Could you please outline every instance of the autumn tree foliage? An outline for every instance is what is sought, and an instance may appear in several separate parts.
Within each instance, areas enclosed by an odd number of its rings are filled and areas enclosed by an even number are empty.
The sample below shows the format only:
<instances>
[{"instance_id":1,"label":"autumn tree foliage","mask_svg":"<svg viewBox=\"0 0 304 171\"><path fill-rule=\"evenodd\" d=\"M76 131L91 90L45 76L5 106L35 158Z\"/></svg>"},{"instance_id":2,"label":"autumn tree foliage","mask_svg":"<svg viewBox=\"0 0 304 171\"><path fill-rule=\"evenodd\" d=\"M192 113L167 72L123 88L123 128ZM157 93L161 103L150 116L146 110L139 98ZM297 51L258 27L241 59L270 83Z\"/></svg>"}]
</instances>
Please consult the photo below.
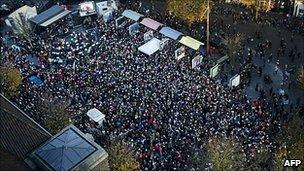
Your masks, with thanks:
<instances>
[{"instance_id":1,"label":"autumn tree foliage","mask_svg":"<svg viewBox=\"0 0 304 171\"><path fill-rule=\"evenodd\" d=\"M224 38L223 43L225 47L227 56L228 56L232 65L234 66L236 61L235 60L235 56L238 51L242 48L243 40L244 40L244 36L242 34L238 34L234 36L228 36Z\"/></svg>"},{"instance_id":2,"label":"autumn tree foliage","mask_svg":"<svg viewBox=\"0 0 304 171\"><path fill-rule=\"evenodd\" d=\"M134 156L134 152L125 142L119 141L113 141L115 142L111 142L111 143L107 149L107 151L109 154L109 162L110 170L121 171L130 171L130 170L134 171L138 171L140 170L140 166L138 162L136 160Z\"/></svg>"},{"instance_id":3,"label":"autumn tree foliage","mask_svg":"<svg viewBox=\"0 0 304 171\"><path fill-rule=\"evenodd\" d=\"M261 11L268 11L272 9L273 5L271 0L241 0L240 2L248 7L253 9L255 13L255 18L257 21L259 13Z\"/></svg>"},{"instance_id":4,"label":"autumn tree foliage","mask_svg":"<svg viewBox=\"0 0 304 171\"><path fill-rule=\"evenodd\" d=\"M241 146L237 141L232 138L215 138L217 137L209 139L208 148L207 146L209 156L212 164L212 168L215 170L220 170L231 171L235 170L242 169L245 162L246 162L245 158L245 154Z\"/></svg>"},{"instance_id":5,"label":"autumn tree foliage","mask_svg":"<svg viewBox=\"0 0 304 171\"><path fill-rule=\"evenodd\" d=\"M280 136L278 136L278 142L280 143L280 147L278 149L275 155L274 161L275 163L275 167L278 171L283 169L283 162L287 159L297 159L303 161L304 161L304 133L303 129L304 127L303 120L297 113L293 118L291 122L289 122L287 126L285 126ZM304 170L304 165L301 164L298 168L300 170ZM292 170L292 168L289 169Z\"/></svg>"},{"instance_id":6,"label":"autumn tree foliage","mask_svg":"<svg viewBox=\"0 0 304 171\"><path fill-rule=\"evenodd\" d=\"M45 126L52 134L56 134L71 123L70 117L66 109L67 105L67 104L65 101L57 99L48 98L46 99L41 99L40 103L38 107L38 112L40 112L45 118Z\"/></svg>"},{"instance_id":7,"label":"autumn tree foliage","mask_svg":"<svg viewBox=\"0 0 304 171\"><path fill-rule=\"evenodd\" d=\"M168 5L168 9L170 13L190 23L197 21L202 21L206 19L207 7L207 0L167 0Z\"/></svg>"},{"instance_id":8,"label":"autumn tree foliage","mask_svg":"<svg viewBox=\"0 0 304 171\"><path fill-rule=\"evenodd\" d=\"M0 89L1 91L5 96L12 97L18 94L18 88L19 86L22 82L22 77L20 71L16 68L12 66L7 66L9 67L0 67Z\"/></svg>"}]
</instances>

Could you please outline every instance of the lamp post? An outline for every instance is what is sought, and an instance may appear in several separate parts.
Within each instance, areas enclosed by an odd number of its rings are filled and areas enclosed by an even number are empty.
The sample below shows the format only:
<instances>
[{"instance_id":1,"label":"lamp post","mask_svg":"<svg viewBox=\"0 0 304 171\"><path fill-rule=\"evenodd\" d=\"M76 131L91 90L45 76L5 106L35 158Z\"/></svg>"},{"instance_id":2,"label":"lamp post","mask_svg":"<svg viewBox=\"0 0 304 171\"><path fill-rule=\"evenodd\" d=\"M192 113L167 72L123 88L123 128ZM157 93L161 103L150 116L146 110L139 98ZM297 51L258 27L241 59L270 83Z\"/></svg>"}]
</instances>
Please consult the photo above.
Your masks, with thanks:
<instances>
[{"instance_id":1,"label":"lamp post","mask_svg":"<svg viewBox=\"0 0 304 171\"><path fill-rule=\"evenodd\" d=\"M210 29L209 25L210 19L209 20L210 14L210 0L207 0L207 23L206 34L207 38L206 43L206 49L208 56L209 54L210 47L208 46L210 46L209 42L210 38Z\"/></svg>"}]
</instances>

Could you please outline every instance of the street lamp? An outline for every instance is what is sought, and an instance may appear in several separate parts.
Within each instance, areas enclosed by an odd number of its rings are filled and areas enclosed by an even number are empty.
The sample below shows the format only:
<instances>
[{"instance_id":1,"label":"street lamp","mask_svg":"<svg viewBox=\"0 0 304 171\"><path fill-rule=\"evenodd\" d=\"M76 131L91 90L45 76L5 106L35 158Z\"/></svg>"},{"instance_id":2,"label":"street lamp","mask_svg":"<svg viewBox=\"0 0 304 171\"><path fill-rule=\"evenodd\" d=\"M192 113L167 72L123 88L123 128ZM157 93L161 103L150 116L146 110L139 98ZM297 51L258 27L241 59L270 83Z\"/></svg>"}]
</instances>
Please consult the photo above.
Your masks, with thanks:
<instances>
[{"instance_id":1,"label":"street lamp","mask_svg":"<svg viewBox=\"0 0 304 171\"><path fill-rule=\"evenodd\" d=\"M207 0L207 23L206 34L207 38L206 43L206 48L207 54L209 54L210 46L209 48L210 44L209 45L210 37L210 29L209 25L210 19L209 20L210 14L210 0Z\"/></svg>"}]
</instances>

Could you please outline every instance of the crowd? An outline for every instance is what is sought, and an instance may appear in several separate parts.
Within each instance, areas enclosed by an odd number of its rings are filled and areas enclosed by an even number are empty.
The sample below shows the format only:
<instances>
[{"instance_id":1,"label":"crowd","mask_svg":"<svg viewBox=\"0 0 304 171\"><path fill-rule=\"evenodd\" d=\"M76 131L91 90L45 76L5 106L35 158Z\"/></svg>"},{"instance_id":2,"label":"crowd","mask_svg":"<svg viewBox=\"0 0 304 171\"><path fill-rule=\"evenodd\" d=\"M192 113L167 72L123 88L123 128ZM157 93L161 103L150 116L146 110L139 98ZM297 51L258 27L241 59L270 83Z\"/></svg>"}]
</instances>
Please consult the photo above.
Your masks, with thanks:
<instances>
[{"instance_id":1,"label":"crowd","mask_svg":"<svg viewBox=\"0 0 304 171\"><path fill-rule=\"evenodd\" d=\"M248 158L258 152L261 147L271 152L276 146L268 135L280 126L270 128L272 120L266 108L270 104L264 104L262 98L253 102L244 96L243 83L239 87L230 89L225 86L216 83L208 77L209 72L201 66L200 70L191 70L191 55L178 62L174 57L174 52L178 45L172 41L162 50L151 56L144 55L136 49L144 43L143 34L148 28L141 27L139 33L131 36L127 29L116 29L114 20L105 24L102 19L91 20L87 22L93 29L81 29L74 31L66 24L71 19L67 18L61 21L54 27L36 34L30 44L23 39L10 33L6 34L12 42L22 48L21 52L6 46L1 47L1 65L11 61L19 68L24 78L18 96L13 99L15 103L35 120L44 125L46 116L42 113L38 113L37 106L41 98L49 97L63 99L68 102L67 111L76 126L85 132L93 133L97 141L105 141L99 137L113 139L119 137L132 145L136 150L136 158L140 162L142 170L191 169L191 158L195 152L207 143L209 137L226 137L231 136L237 139L242 146ZM96 129L96 124L89 120L85 114L90 108L96 108L106 115L105 122L101 130ZM42 86L35 86L27 78L33 74L45 82ZM183 25L175 22L175 18L169 17L158 21L177 26ZM38 57L39 65L34 65L28 61L27 55L32 55ZM156 33L156 37L162 37Z\"/></svg>"}]
</instances>

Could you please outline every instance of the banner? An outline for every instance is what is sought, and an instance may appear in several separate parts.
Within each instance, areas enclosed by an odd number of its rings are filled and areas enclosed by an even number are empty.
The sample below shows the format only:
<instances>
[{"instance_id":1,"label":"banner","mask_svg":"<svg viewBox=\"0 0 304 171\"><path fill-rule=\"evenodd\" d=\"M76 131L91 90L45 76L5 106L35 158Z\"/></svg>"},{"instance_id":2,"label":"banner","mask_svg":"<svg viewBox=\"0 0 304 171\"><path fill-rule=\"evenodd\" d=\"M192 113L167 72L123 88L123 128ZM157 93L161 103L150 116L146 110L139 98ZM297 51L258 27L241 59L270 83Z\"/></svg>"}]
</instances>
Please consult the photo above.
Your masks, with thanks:
<instances>
[{"instance_id":1,"label":"banner","mask_svg":"<svg viewBox=\"0 0 304 171\"><path fill-rule=\"evenodd\" d=\"M217 76L219 72L219 64L217 64L211 68L210 71L210 77L213 78Z\"/></svg>"},{"instance_id":2,"label":"banner","mask_svg":"<svg viewBox=\"0 0 304 171\"><path fill-rule=\"evenodd\" d=\"M79 4L80 8L79 13L81 17L90 15L95 14L96 14L95 4L94 1L87 1L89 2L84 2Z\"/></svg>"},{"instance_id":3,"label":"banner","mask_svg":"<svg viewBox=\"0 0 304 171\"><path fill-rule=\"evenodd\" d=\"M160 50L161 50L168 44L169 44L170 39L168 38L163 38L160 43Z\"/></svg>"},{"instance_id":4,"label":"banner","mask_svg":"<svg viewBox=\"0 0 304 171\"><path fill-rule=\"evenodd\" d=\"M235 87L239 85L240 83L240 75L238 74L234 76L229 80L229 85L227 86L234 87Z\"/></svg>"},{"instance_id":5,"label":"banner","mask_svg":"<svg viewBox=\"0 0 304 171\"><path fill-rule=\"evenodd\" d=\"M106 22L110 22L113 18L113 12L111 11L107 11L109 12L104 13L103 18L104 21Z\"/></svg>"},{"instance_id":6,"label":"banner","mask_svg":"<svg viewBox=\"0 0 304 171\"><path fill-rule=\"evenodd\" d=\"M116 28L120 28L125 26L127 22L126 18L123 16L120 17L115 20Z\"/></svg>"},{"instance_id":7,"label":"banner","mask_svg":"<svg viewBox=\"0 0 304 171\"><path fill-rule=\"evenodd\" d=\"M179 60L184 57L185 57L186 53L185 52L185 48L186 47L182 46L176 50L175 53L175 57L178 61Z\"/></svg>"},{"instance_id":8,"label":"banner","mask_svg":"<svg viewBox=\"0 0 304 171\"><path fill-rule=\"evenodd\" d=\"M229 58L226 54L225 56L224 56L217 60L218 65L219 64L225 61Z\"/></svg>"},{"instance_id":9,"label":"banner","mask_svg":"<svg viewBox=\"0 0 304 171\"><path fill-rule=\"evenodd\" d=\"M203 57L200 55L197 56L192 59L192 69L196 68L198 66L202 63Z\"/></svg>"}]
</instances>

